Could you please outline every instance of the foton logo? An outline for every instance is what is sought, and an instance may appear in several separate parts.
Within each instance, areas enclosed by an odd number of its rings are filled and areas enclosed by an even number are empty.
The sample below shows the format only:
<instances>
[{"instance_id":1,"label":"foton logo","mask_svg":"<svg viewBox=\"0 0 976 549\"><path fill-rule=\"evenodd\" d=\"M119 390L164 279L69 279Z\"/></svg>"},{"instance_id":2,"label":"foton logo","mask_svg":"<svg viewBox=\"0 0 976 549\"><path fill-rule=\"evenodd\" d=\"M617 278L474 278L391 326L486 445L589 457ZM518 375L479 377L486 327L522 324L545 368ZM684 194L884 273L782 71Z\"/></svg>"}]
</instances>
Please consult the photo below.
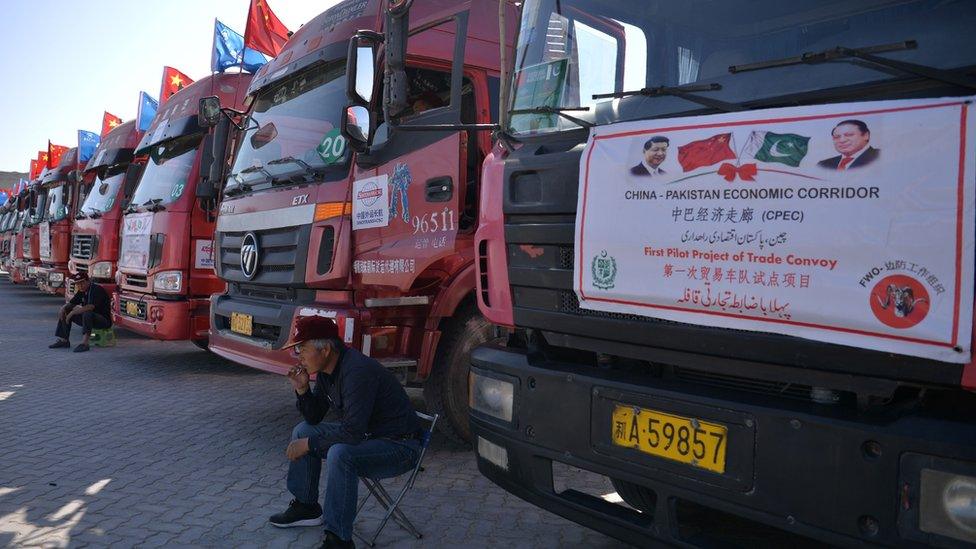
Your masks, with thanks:
<instances>
[{"instance_id":1,"label":"foton logo","mask_svg":"<svg viewBox=\"0 0 976 549\"><path fill-rule=\"evenodd\" d=\"M258 264L259 251L256 234L252 233L247 233L243 238L241 247L240 264L243 275L248 279L252 279L256 272Z\"/></svg>"}]
</instances>

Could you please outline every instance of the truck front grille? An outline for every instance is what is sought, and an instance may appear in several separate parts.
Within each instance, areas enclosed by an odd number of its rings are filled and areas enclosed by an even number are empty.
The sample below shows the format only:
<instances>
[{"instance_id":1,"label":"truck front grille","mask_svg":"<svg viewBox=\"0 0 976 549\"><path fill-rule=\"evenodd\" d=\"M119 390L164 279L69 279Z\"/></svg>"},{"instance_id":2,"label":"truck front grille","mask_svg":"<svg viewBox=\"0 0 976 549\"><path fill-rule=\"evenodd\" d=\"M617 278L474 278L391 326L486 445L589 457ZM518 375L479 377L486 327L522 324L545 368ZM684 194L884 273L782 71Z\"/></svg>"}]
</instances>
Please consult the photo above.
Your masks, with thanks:
<instances>
[{"instance_id":1,"label":"truck front grille","mask_svg":"<svg viewBox=\"0 0 976 549\"><path fill-rule=\"evenodd\" d=\"M96 239L94 235L73 235L72 242L71 257L75 259L92 259L95 252Z\"/></svg>"},{"instance_id":2,"label":"truck front grille","mask_svg":"<svg viewBox=\"0 0 976 549\"><path fill-rule=\"evenodd\" d=\"M247 232L225 232L217 234L219 259L221 268L221 277L228 281L261 284L295 285L304 283L306 257L308 253L308 237L311 231L311 225L299 226L253 231L257 238L258 256L256 271L250 280L244 276L241 266L241 250L242 242Z\"/></svg>"},{"instance_id":3,"label":"truck front grille","mask_svg":"<svg viewBox=\"0 0 976 549\"><path fill-rule=\"evenodd\" d=\"M125 274L125 283L130 286L145 288L148 286L147 277L148 276Z\"/></svg>"}]
</instances>

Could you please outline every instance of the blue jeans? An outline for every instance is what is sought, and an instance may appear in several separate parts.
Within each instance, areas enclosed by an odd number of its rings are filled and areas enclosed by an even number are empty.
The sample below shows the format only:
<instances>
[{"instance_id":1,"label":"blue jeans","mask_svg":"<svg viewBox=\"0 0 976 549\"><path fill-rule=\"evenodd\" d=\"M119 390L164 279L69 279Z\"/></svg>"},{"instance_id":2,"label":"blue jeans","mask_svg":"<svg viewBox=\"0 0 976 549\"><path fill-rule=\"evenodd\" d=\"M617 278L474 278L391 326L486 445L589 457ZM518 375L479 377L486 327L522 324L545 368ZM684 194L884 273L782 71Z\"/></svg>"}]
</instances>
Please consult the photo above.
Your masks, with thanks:
<instances>
[{"instance_id":1,"label":"blue jeans","mask_svg":"<svg viewBox=\"0 0 976 549\"><path fill-rule=\"evenodd\" d=\"M327 486L323 506L325 528L344 540L350 540L358 501L359 476L377 479L394 477L410 471L414 467L419 456L420 442L416 440L397 441L379 438L364 441L358 444L333 444L328 447L326 459ZM288 490L302 503L310 504L318 501L322 459L310 453L300 459L290 462L287 480ZM323 422L316 425L311 425L303 421L293 429L292 440L314 436L337 437L341 424Z\"/></svg>"}]
</instances>

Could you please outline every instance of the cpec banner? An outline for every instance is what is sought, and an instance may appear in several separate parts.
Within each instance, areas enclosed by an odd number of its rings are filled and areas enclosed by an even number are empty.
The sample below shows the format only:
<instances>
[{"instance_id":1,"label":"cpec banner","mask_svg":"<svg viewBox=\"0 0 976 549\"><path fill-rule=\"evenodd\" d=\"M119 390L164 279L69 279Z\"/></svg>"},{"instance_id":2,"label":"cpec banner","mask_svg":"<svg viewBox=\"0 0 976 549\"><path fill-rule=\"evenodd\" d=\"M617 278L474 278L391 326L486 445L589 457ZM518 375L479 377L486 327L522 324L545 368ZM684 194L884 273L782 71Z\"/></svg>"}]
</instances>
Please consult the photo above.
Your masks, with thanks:
<instances>
[{"instance_id":1,"label":"cpec banner","mask_svg":"<svg viewBox=\"0 0 976 549\"><path fill-rule=\"evenodd\" d=\"M972 97L837 104L674 119L621 123L593 128L582 156L575 240L574 288L583 309L645 316L708 326L785 334L809 339L958 363L969 362L971 351L974 273L974 153L976 149Z\"/></svg>"},{"instance_id":2,"label":"cpec banner","mask_svg":"<svg viewBox=\"0 0 976 549\"><path fill-rule=\"evenodd\" d=\"M136 270L142 272L148 272L150 243L153 213L149 212L133 214L124 217L123 224L118 265L120 269L124 268Z\"/></svg>"}]
</instances>

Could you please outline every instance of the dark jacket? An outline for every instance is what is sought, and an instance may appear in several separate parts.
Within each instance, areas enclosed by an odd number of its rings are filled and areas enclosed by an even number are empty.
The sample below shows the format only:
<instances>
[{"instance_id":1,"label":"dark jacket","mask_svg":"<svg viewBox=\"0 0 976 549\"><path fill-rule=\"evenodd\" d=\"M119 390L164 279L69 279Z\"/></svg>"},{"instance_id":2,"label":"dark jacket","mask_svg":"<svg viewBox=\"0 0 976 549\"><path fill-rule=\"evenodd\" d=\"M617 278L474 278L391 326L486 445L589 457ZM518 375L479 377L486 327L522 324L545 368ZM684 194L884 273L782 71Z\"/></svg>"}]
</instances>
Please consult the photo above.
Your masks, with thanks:
<instances>
[{"instance_id":1,"label":"dark jacket","mask_svg":"<svg viewBox=\"0 0 976 549\"><path fill-rule=\"evenodd\" d=\"M645 176L651 175L651 173L643 163L639 163L631 168L630 172L634 175ZM662 175L667 173L663 168L659 168Z\"/></svg>"},{"instance_id":2,"label":"dark jacket","mask_svg":"<svg viewBox=\"0 0 976 549\"><path fill-rule=\"evenodd\" d=\"M869 146L865 151L848 165L846 169L850 169L864 166L869 164L878 158L880 154L880 150ZM818 162L818 166L829 169L836 170L838 167L842 158L842 154Z\"/></svg>"},{"instance_id":3,"label":"dark jacket","mask_svg":"<svg viewBox=\"0 0 976 549\"><path fill-rule=\"evenodd\" d=\"M332 407L337 410L341 425L340 434L335 438L323 436L313 437L308 441L310 450L322 458L330 445L337 443L356 444L370 438L397 438L418 433L420 425L415 412L405 391L397 379L377 361L364 355L355 349L343 348L340 352L338 364L332 374L319 373L313 388L302 395L298 395L297 407L307 423L318 424Z\"/></svg>"},{"instance_id":4,"label":"dark jacket","mask_svg":"<svg viewBox=\"0 0 976 549\"><path fill-rule=\"evenodd\" d=\"M94 305L93 312L105 318L111 327L112 322L111 305L110 299L108 293L98 284L91 282L86 292L77 292L68 303L74 306Z\"/></svg>"}]
</instances>

